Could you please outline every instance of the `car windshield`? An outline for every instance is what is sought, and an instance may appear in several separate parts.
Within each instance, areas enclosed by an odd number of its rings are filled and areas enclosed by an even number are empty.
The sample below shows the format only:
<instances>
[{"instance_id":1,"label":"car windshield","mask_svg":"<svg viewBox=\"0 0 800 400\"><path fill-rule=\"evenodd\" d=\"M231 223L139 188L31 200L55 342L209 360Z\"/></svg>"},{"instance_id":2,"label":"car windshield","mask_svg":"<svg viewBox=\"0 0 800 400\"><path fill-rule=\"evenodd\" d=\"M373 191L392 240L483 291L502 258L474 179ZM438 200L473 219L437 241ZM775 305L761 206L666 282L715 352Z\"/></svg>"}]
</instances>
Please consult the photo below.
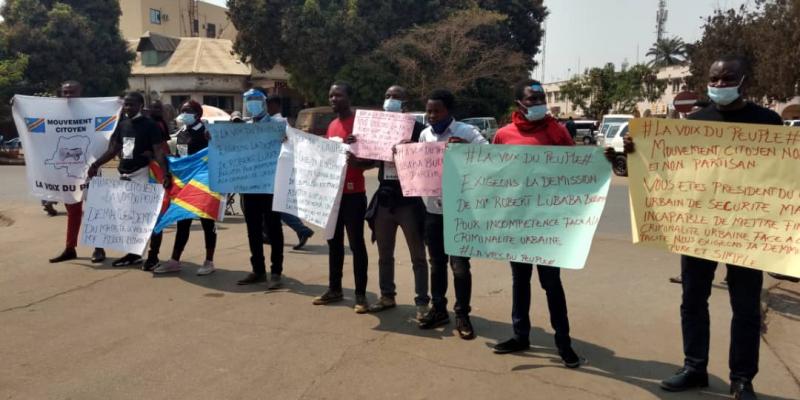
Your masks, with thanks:
<instances>
[{"instance_id":1,"label":"car windshield","mask_svg":"<svg viewBox=\"0 0 800 400\"><path fill-rule=\"evenodd\" d=\"M623 125L622 121L621 123L611 123L606 125L605 128L605 134L606 138L611 138L615 137L618 132Z\"/></svg>"},{"instance_id":2,"label":"car windshield","mask_svg":"<svg viewBox=\"0 0 800 400\"><path fill-rule=\"evenodd\" d=\"M609 129L613 124L617 129L621 123L629 122L629 118L616 117L614 118L606 118L603 120L603 124L601 128L601 132L605 135L608 135ZM614 136L612 135L607 137Z\"/></svg>"}]
</instances>

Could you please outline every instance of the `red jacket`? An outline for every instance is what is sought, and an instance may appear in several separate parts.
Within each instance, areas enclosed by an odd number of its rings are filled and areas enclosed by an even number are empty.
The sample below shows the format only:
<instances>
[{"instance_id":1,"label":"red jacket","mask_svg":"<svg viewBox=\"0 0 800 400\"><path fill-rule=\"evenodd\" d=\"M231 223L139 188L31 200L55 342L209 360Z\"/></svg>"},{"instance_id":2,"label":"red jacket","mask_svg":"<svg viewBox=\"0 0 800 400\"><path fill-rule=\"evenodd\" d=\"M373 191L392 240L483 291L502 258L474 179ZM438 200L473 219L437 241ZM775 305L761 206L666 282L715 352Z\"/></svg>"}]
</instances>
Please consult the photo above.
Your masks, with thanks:
<instances>
[{"instance_id":1,"label":"red jacket","mask_svg":"<svg viewBox=\"0 0 800 400\"><path fill-rule=\"evenodd\" d=\"M497 131L492 144L521 145L541 145L564 146L572 146L576 144L565 127L560 124L556 119L548 115L543 119L539 121L528 121L523 114L516 110L512 115L512 123L501 128Z\"/></svg>"}]
</instances>

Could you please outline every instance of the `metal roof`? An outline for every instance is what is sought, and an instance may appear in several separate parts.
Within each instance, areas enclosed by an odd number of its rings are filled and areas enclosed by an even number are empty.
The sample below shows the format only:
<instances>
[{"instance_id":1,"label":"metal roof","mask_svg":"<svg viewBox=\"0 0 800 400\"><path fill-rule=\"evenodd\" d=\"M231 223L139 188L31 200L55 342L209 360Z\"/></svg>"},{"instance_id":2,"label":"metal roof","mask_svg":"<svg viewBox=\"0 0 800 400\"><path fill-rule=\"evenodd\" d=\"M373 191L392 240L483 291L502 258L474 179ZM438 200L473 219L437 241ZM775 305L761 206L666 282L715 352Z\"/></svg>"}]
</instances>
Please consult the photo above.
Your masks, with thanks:
<instances>
[{"instance_id":1,"label":"metal roof","mask_svg":"<svg viewBox=\"0 0 800 400\"><path fill-rule=\"evenodd\" d=\"M149 33L139 39L129 41L129 48L137 50L137 56L131 71L132 76L151 75L171 75L204 74L242 76L250 76L252 71L249 65L240 61L233 51L233 41L221 39L194 37L175 38ZM165 53L169 53L161 63L151 66L143 65L141 51L153 50ZM175 43L174 49L170 50L171 43Z\"/></svg>"}]
</instances>

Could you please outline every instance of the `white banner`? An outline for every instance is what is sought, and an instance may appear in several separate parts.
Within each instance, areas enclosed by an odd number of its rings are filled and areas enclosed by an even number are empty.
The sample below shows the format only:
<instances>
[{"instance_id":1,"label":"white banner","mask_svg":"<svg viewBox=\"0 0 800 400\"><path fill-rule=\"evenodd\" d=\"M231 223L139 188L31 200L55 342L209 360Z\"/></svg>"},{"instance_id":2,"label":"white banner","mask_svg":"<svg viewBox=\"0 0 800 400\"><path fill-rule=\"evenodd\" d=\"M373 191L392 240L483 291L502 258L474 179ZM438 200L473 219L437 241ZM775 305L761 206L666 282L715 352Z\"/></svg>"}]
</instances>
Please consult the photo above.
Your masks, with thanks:
<instances>
[{"instance_id":1,"label":"white banner","mask_svg":"<svg viewBox=\"0 0 800 400\"><path fill-rule=\"evenodd\" d=\"M53 98L16 95L13 100L13 118L20 136L25 157L27 175L32 194L41 199L71 204L81 201L86 184L88 167L107 150L110 136L117 127L122 101L116 97L102 98Z\"/></svg>"},{"instance_id":2,"label":"white banner","mask_svg":"<svg viewBox=\"0 0 800 400\"><path fill-rule=\"evenodd\" d=\"M131 181L96 177L92 179L87 194L83 209L81 244L91 247L95 247L142 255L158 218L164 193L163 187L158 184L147 184Z\"/></svg>"},{"instance_id":3,"label":"white banner","mask_svg":"<svg viewBox=\"0 0 800 400\"><path fill-rule=\"evenodd\" d=\"M339 204L341 199L347 161L348 145L309 134L288 126L287 131L287 140L283 145L278 162L275 181L275 191L273 199L273 210L297 216L315 225L326 229L326 238L332 238L338 215Z\"/></svg>"}]
</instances>

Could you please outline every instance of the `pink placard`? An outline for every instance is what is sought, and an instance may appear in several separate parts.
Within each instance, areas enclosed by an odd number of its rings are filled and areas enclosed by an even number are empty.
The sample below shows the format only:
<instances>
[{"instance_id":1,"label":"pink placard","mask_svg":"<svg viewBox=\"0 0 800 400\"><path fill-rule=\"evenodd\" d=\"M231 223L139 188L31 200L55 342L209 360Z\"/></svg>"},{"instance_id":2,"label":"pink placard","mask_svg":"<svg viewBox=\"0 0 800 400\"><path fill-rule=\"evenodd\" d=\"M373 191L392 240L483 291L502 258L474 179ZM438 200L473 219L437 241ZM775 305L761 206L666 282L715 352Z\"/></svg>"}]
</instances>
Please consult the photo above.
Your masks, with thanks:
<instances>
[{"instance_id":1,"label":"pink placard","mask_svg":"<svg viewBox=\"0 0 800 400\"><path fill-rule=\"evenodd\" d=\"M394 160L403 193L405 197L422 196L428 196L432 197L441 196L442 190L442 181L443 161L446 142L429 142L427 143L417 143L398 145Z\"/></svg>"},{"instance_id":2,"label":"pink placard","mask_svg":"<svg viewBox=\"0 0 800 400\"><path fill-rule=\"evenodd\" d=\"M356 113L353 134L357 139L356 143L351 145L351 150L356 157L364 159L392 161L393 157L392 147L404 140L410 139L413 132L415 120L413 115L389 112L366 110L357 110Z\"/></svg>"}]
</instances>

